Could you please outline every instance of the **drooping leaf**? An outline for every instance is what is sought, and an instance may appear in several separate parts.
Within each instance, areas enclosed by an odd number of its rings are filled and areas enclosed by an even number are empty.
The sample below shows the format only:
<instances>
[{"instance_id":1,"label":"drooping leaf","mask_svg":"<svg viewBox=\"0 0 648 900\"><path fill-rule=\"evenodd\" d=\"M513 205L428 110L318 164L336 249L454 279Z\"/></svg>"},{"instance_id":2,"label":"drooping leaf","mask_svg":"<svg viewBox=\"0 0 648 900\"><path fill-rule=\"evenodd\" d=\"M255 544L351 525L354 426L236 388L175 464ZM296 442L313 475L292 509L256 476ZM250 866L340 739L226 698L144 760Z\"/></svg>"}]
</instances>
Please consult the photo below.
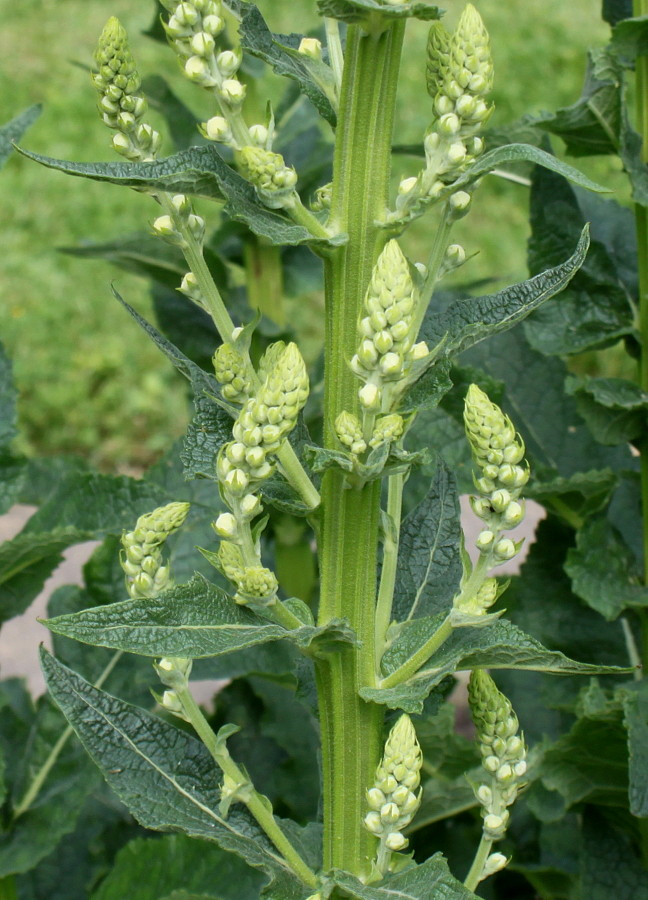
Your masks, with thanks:
<instances>
[{"instance_id":1,"label":"drooping leaf","mask_svg":"<svg viewBox=\"0 0 648 900\"><path fill-rule=\"evenodd\" d=\"M194 147L157 162L135 163L79 163L55 159L19 149L25 156L47 167L73 175L135 188L152 192L160 191L202 196L225 203L224 212L229 218L245 223L254 233L276 245L293 245L305 243L322 246L338 243L345 238L337 238L329 240L315 239L305 227L295 224L284 216L263 206L258 199L253 187L222 159L211 143L202 147Z\"/></svg>"},{"instance_id":2,"label":"drooping leaf","mask_svg":"<svg viewBox=\"0 0 648 900\"><path fill-rule=\"evenodd\" d=\"M162 900L182 889L192 895L206 893L220 900L257 900L263 880L259 874L249 868L235 856L224 852L218 847L199 840L191 839L181 833L153 838L139 838L129 843L119 852L111 869L97 890L93 892L90 900Z\"/></svg>"},{"instance_id":3,"label":"drooping leaf","mask_svg":"<svg viewBox=\"0 0 648 900\"><path fill-rule=\"evenodd\" d=\"M416 508L403 520L400 535L393 614L398 621L433 615L448 609L458 589L462 571L462 567L459 547L461 534L458 498L453 475L443 462L439 462L428 493Z\"/></svg>"},{"instance_id":4,"label":"drooping leaf","mask_svg":"<svg viewBox=\"0 0 648 900\"><path fill-rule=\"evenodd\" d=\"M648 817L648 681L644 680L620 688L617 693L623 702L624 720L628 741L629 797L630 812L635 816Z\"/></svg>"},{"instance_id":5,"label":"drooping leaf","mask_svg":"<svg viewBox=\"0 0 648 900\"><path fill-rule=\"evenodd\" d=\"M476 896L470 891L450 873L447 862L441 854L437 853L420 865L405 869L403 872L387 876L382 883L375 885L366 885L350 874L334 870L330 881L347 891L349 896L361 900L425 900L470 900Z\"/></svg>"},{"instance_id":6,"label":"drooping leaf","mask_svg":"<svg viewBox=\"0 0 648 900\"><path fill-rule=\"evenodd\" d=\"M576 547L569 550L565 566L565 570L571 578L574 592L609 621L613 621L627 608L642 608L648 605L648 588L642 584L635 557L606 517L600 516L588 520L576 535Z\"/></svg>"},{"instance_id":7,"label":"drooping leaf","mask_svg":"<svg viewBox=\"0 0 648 900\"><path fill-rule=\"evenodd\" d=\"M43 650L41 654L43 667L50 692L112 788L144 827L165 831L180 831L190 836L213 841L224 850L237 854L250 866L262 869L272 877L279 876L294 879L285 862L247 811L235 806L226 821L218 813L220 777L211 756L204 746L191 736L153 715L123 702L94 688Z\"/></svg>"},{"instance_id":8,"label":"drooping leaf","mask_svg":"<svg viewBox=\"0 0 648 900\"><path fill-rule=\"evenodd\" d=\"M589 245L589 231L585 225L573 255L564 262L522 283L504 289L496 294L453 301L441 315L432 306L423 324L421 335L431 348L444 339L441 351L443 356L453 357L477 343L493 335L511 328L552 297L564 289L575 275L585 259Z\"/></svg>"},{"instance_id":9,"label":"drooping leaf","mask_svg":"<svg viewBox=\"0 0 648 900\"><path fill-rule=\"evenodd\" d=\"M475 668L528 670L556 674L590 674L623 672L627 670L578 662L557 651L550 650L508 621L500 619L486 628L476 629L468 627L454 630L451 636L422 668L402 684L389 688L364 688L359 692L363 698L411 713L420 713L425 699L430 692L442 679L456 671ZM383 658L384 676L390 676L417 651L438 628L443 617L417 619L406 624Z\"/></svg>"},{"instance_id":10,"label":"drooping leaf","mask_svg":"<svg viewBox=\"0 0 648 900\"><path fill-rule=\"evenodd\" d=\"M62 560L62 551L93 536L91 532L81 531L75 528L59 528L52 531L38 532L23 532L13 539L5 542L0 546L0 624L24 612L40 592L46 580Z\"/></svg>"},{"instance_id":11,"label":"drooping leaf","mask_svg":"<svg viewBox=\"0 0 648 900\"><path fill-rule=\"evenodd\" d=\"M30 107L14 118L0 127L0 169L4 165L14 148L13 144L19 140L30 126L33 124L40 115L43 107L39 104L35 104Z\"/></svg>"},{"instance_id":12,"label":"drooping leaf","mask_svg":"<svg viewBox=\"0 0 648 900\"><path fill-rule=\"evenodd\" d=\"M370 16L378 14L386 18L414 17L424 20L439 19L442 11L437 7L411 0L405 0L396 4L390 4L388 0L318 0L318 8L321 15L336 18L348 23L365 22Z\"/></svg>"},{"instance_id":13,"label":"drooping leaf","mask_svg":"<svg viewBox=\"0 0 648 900\"><path fill-rule=\"evenodd\" d=\"M571 376L566 381L566 391L575 397L579 411L587 423L594 437L603 444L612 445L634 441L642 437L648 425L648 395L635 383L619 378L594 378Z\"/></svg>"},{"instance_id":14,"label":"drooping leaf","mask_svg":"<svg viewBox=\"0 0 648 900\"><path fill-rule=\"evenodd\" d=\"M549 303L544 305L527 320L524 326L527 337L534 348L549 354L571 354L604 345L632 332L633 328L632 298L622 280L613 250L601 240L593 238L587 257L567 288ZM534 274L562 259L564 245L575 240L585 223L585 211L581 208L580 195L563 178L538 169L533 178L531 194L531 217L532 233L529 245L529 267ZM587 207L590 214L593 206L590 200Z\"/></svg>"},{"instance_id":15,"label":"drooping leaf","mask_svg":"<svg viewBox=\"0 0 648 900\"><path fill-rule=\"evenodd\" d=\"M298 52L301 36L296 34L284 35L272 34L257 7L251 4L244 8L239 31L242 48L257 57L270 64L276 73L290 78L297 82L302 90L320 113L331 125L335 125L336 117L331 101L334 96L334 82L332 70L324 62L313 60Z\"/></svg>"},{"instance_id":16,"label":"drooping leaf","mask_svg":"<svg viewBox=\"0 0 648 900\"><path fill-rule=\"evenodd\" d=\"M283 639L291 641L302 647L309 647L314 640L354 641L352 633L341 621L335 620L323 627L307 626L290 630L261 618L250 610L240 607L223 591L197 575L189 584L177 586L155 599L128 600L82 611L73 615L47 620L46 624L52 631L88 643L152 657L166 656L188 658L217 656L270 641Z\"/></svg>"}]
</instances>

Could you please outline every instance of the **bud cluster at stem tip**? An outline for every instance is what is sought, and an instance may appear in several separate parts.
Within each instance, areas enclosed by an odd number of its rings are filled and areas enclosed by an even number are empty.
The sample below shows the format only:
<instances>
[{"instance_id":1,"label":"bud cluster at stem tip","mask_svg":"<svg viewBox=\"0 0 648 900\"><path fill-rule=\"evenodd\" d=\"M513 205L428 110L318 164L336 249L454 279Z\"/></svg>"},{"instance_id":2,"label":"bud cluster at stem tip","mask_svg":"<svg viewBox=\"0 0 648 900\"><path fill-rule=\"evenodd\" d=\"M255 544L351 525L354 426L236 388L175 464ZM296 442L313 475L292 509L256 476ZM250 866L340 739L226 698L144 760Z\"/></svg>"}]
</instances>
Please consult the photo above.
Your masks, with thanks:
<instances>
[{"instance_id":1,"label":"bud cluster at stem tip","mask_svg":"<svg viewBox=\"0 0 648 900\"><path fill-rule=\"evenodd\" d=\"M146 100L138 94L140 80L125 30L116 17L110 17L100 36L95 53L96 71L91 77L100 97L98 106L105 124L116 131L113 140L113 148L131 161L154 160L161 142L159 133L143 121L147 108Z\"/></svg>"},{"instance_id":2,"label":"bud cluster at stem tip","mask_svg":"<svg viewBox=\"0 0 648 900\"><path fill-rule=\"evenodd\" d=\"M368 413L389 412L390 397L387 385L401 380L408 374L413 362L428 355L428 347L423 341L415 345L414 318L417 296L408 263L396 240L391 240L386 244L375 265L364 301L365 315L359 322L358 329L361 340L356 353L350 363L352 371L365 383L358 394L362 408Z\"/></svg>"},{"instance_id":3,"label":"bud cluster at stem tip","mask_svg":"<svg viewBox=\"0 0 648 900\"><path fill-rule=\"evenodd\" d=\"M171 586L171 579L169 567L163 564L161 547L170 535L184 524L190 505L186 502L174 502L139 517L133 530L122 535L121 541L123 549L120 556L120 562L126 576L126 584L129 595L132 599L156 596Z\"/></svg>"},{"instance_id":4,"label":"bud cluster at stem tip","mask_svg":"<svg viewBox=\"0 0 648 900\"><path fill-rule=\"evenodd\" d=\"M521 465L525 450L524 443L516 431L509 417L476 385L472 384L469 388L465 399L464 418L466 433L478 471L474 483L481 496L471 498L472 508L477 515L485 521L486 526L477 539L477 545L481 552L492 554L494 562L501 562L513 558L519 549L511 539L498 537L501 531L517 526L524 519L524 504L520 500L520 492L529 479L529 469L527 464Z\"/></svg>"},{"instance_id":5,"label":"bud cluster at stem tip","mask_svg":"<svg viewBox=\"0 0 648 900\"><path fill-rule=\"evenodd\" d=\"M363 821L368 831L380 838L381 843L378 855L379 868L383 869L381 861L392 852L404 850L409 842L401 832L412 820L420 805L421 795L419 790L422 755L413 724L409 716L403 714L392 728L386 740L383 757L377 769L374 784L367 792L369 811Z\"/></svg>"},{"instance_id":6,"label":"bud cluster at stem tip","mask_svg":"<svg viewBox=\"0 0 648 900\"><path fill-rule=\"evenodd\" d=\"M499 840L504 836L509 818L508 808L515 801L527 770L527 751L523 736L519 735L519 723L509 701L497 688L492 678L483 669L475 669L471 674L469 685L469 703L486 777L479 784L473 785L476 797L482 808L484 838L492 841Z\"/></svg>"}]
</instances>

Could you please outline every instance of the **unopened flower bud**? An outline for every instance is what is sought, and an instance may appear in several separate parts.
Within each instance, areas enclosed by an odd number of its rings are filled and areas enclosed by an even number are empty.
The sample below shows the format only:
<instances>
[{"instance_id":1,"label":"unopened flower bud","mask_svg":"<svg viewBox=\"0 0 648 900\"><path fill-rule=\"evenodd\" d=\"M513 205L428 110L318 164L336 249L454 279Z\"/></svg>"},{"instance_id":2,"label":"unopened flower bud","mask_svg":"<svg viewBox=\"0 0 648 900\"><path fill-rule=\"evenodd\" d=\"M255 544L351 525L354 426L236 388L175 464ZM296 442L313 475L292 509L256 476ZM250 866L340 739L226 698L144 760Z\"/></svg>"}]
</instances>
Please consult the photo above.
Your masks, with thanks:
<instances>
[{"instance_id":1,"label":"unopened flower bud","mask_svg":"<svg viewBox=\"0 0 648 900\"><path fill-rule=\"evenodd\" d=\"M210 140L223 143L231 143L233 139L232 131L226 119L221 116L214 116L203 124L202 132Z\"/></svg>"},{"instance_id":2,"label":"unopened flower bud","mask_svg":"<svg viewBox=\"0 0 648 900\"><path fill-rule=\"evenodd\" d=\"M317 39L304 37L301 41L298 48L299 53L315 60L322 60L322 43Z\"/></svg>"},{"instance_id":3,"label":"unopened flower bud","mask_svg":"<svg viewBox=\"0 0 648 900\"><path fill-rule=\"evenodd\" d=\"M220 96L225 102L232 106L240 106L244 101L246 93L246 86L236 79L228 78L221 83L219 90Z\"/></svg>"}]
</instances>

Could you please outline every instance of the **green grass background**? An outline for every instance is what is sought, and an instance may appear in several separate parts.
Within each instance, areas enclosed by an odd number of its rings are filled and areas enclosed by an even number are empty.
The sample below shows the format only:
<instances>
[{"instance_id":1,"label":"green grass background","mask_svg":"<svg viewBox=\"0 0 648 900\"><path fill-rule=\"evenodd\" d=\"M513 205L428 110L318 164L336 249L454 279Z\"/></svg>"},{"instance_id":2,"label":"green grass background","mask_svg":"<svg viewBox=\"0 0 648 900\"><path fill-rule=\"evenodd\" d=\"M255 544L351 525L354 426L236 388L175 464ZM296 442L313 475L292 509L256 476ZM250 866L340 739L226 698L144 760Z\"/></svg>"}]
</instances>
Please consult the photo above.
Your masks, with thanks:
<instances>
[{"instance_id":1,"label":"green grass background","mask_svg":"<svg viewBox=\"0 0 648 900\"><path fill-rule=\"evenodd\" d=\"M114 279L122 295L146 315L151 313L146 283L100 262L74 259L56 251L89 238L101 240L146 227L155 214L150 200L124 188L72 178L40 167L14 154L0 176L0 335L14 361L15 377L20 392L21 450L39 453L80 452L104 469L135 470L153 460L184 427L187 415L185 385L111 297L110 282ZM202 92L183 82L171 50L141 35L153 19L154 5L146 0L4 0L0 36L0 121L6 121L34 102L44 103L43 116L22 141L34 151L75 160L110 160L109 133L100 123L95 109L95 92L83 67L90 65L95 41L108 15L117 15L128 29L141 72L165 74L179 93L206 117L212 113ZM587 48L605 42L608 32L596 0L542 0L475 0L491 34L496 73L494 127L523 115L575 102L580 92ZM478 191L471 215L461 223L458 235L469 253L480 251L461 278L492 277L498 284L524 278L527 231L526 188L489 178ZM414 21L409 25L400 94L397 130L398 142L418 142L429 122L430 103L424 83L426 26ZM261 0L259 5L274 31L306 30L316 24L312 0ZM624 181L614 162L585 160L587 171L623 193ZM419 222L407 239L408 251L423 260L431 222ZM447 2L449 25L453 25L464 3ZM400 162L407 174L415 173L415 160Z\"/></svg>"}]
</instances>

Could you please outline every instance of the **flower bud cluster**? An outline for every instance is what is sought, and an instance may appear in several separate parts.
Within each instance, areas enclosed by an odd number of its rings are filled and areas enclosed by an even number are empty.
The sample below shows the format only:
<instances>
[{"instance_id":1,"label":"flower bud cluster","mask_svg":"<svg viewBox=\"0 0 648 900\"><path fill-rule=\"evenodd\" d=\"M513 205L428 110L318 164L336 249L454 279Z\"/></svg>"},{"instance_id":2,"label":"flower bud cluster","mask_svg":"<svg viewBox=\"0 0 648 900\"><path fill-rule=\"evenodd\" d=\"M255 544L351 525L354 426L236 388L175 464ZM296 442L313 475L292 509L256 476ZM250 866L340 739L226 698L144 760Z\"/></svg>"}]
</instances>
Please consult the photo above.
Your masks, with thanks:
<instances>
[{"instance_id":1,"label":"flower bud cluster","mask_svg":"<svg viewBox=\"0 0 648 900\"><path fill-rule=\"evenodd\" d=\"M185 234L189 233L199 245L203 243L205 232L205 222L202 217L194 213L192 203L189 197L183 194L178 194L171 197L172 212L159 217L153 222L152 229L154 234L169 243L182 247L186 247L187 241ZM197 282L193 273L189 273L183 277L182 287L184 293L200 293Z\"/></svg>"},{"instance_id":2,"label":"flower bud cluster","mask_svg":"<svg viewBox=\"0 0 648 900\"><path fill-rule=\"evenodd\" d=\"M171 586L171 579L169 567L163 564L162 547L167 538L183 524L189 511L189 503L175 502L159 508L138 518L134 530L123 534L121 539L122 547L120 562L126 576L126 585L129 596L133 599L157 596Z\"/></svg>"},{"instance_id":3,"label":"flower bud cluster","mask_svg":"<svg viewBox=\"0 0 648 900\"><path fill-rule=\"evenodd\" d=\"M455 32L450 34L440 22L434 22L430 30L427 51L427 85L434 102L435 119L424 140L426 167L416 178L409 178L401 183L397 200L397 212L401 214L413 212L428 199L434 200L458 179L483 151L484 143L478 135L492 113L493 106L487 103L486 96L492 87L493 68L489 45L489 37L479 14L472 4L468 4L462 14ZM448 201L450 218L459 219L468 211L471 201L470 193L463 190L452 193Z\"/></svg>"},{"instance_id":4,"label":"flower bud cluster","mask_svg":"<svg viewBox=\"0 0 648 900\"><path fill-rule=\"evenodd\" d=\"M252 389L251 373L247 359L232 343L225 342L218 347L212 358L216 378L222 386L221 391L223 398L233 403L242 404L246 402L250 396Z\"/></svg>"},{"instance_id":5,"label":"flower bud cluster","mask_svg":"<svg viewBox=\"0 0 648 900\"><path fill-rule=\"evenodd\" d=\"M153 160L160 146L161 140L159 133L143 120L148 107L146 100L137 94L141 83L129 45L126 31L116 17L111 17L106 24L99 39L95 54L95 60L98 71L91 76L100 97L98 106L105 124L116 132L113 138L113 148L131 161Z\"/></svg>"},{"instance_id":6,"label":"flower bud cluster","mask_svg":"<svg viewBox=\"0 0 648 900\"><path fill-rule=\"evenodd\" d=\"M360 404L367 413L378 413L386 406L385 385L391 382L398 382L407 375L414 361L427 355L428 349L424 342L415 345L413 329L414 315L417 298L408 263L396 240L391 240L386 244L375 265L364 303L365 315L360 321L358 327L361 340L356 353L350 363L352 371L365 383L359 391Z\"/></svg>"},{"instance_id":7,"label":"flower bud cluster","mask_svg":"<svg viewBox=\"0 0 648 900\"><path fill-rule=\"evenodd\" d=\"M477 546L482 553L490 553L495 561L502 562L512 558L519 549L511 539L498 537L501 532L516 526L524 519L524 503L520 499L520 492L529 479L528 464L521 465L525 451L524 442L516 432L510 419L476 384L469 386L465 401L464 418L466 433L479 474L475 478L475 486L482 496L471 498L473 511L487 524L477 539Z\"/></svg>"},{"instance_id":8,"label":"flower bud cluster","mask_svg":"<svg viewBox=\"0 0 648 900\"><path fill-rule=\"evenodd\" d=\"M238 161L241 174L252 183L259 197L266 206L275 209L284 208L294 203L296 185L298 176L294 168L286 165L282 155L259 146L246 146L241 150Z\"/></svg>"},{"instance_id":9,"label":"flower bud cluster","mask_svg":"<svg viewBox=\"0 0 648 900\"><path fill-rule=\"evenodd\" d=\"M192 659L166 657L153 664L155 670L166 689L161 696L153 694L162 708L183 719L187 720L182 702L177 692L187 687L192 667Z\"/></svg>"},{"instance_id":10,"label":"flower bud cluster","mask_svg":"<svg viewBox=\"0 0 648 900\"><path fill-rule=\"evenodd\" d=\"M386 443L392 443L398 441L402 436L404 432L404 421L401 415L397 414L389 414L380 417L375 424L372 436L368 444L374 449Z\"/></svg>"},{"instance_id":11,"label":"flower bud cluster","mask_svg":"<svg viewBox=\"0 0 648 900\"><path fill-rule=\"evenodd\" d=\"M504 835L509 818L508 808L515 801L527 770L527 750L523 737L519 733L519 723L509 701L497 688L491 677L483 669L475 669L471 674L469 685L469 704L476 729L478 742L486 777L480 784L474 786L475 795L482 808L484 838L492 841L501 839Z\"/></svg>"},{"instance_id":12,"label":"flower bud cluster","mask_svg":"<svg viewBox=\"0 0 648 900\"><path fill-rule=\"evenodd\" d=\"M262 606L274 603L278 589L278 582L273 572L260 564L254 565L247 565L239 545L227 540L221 540L217 556L219 565L224 575L236 586L237 590L234 598L237 603L244 605L251 603ZM218 519L214 526L218 533Z\"/></svg>"},{"instance_id":13,"label":"flower bud cluster","mask_svg":"<svg viewBox=\"0 0 648 900\"><path fill-rule=\"evenodd\" d=\"M367 444L363 437L363 433L361 424L358 418L353 414L343 411L337 418L335 422L335 429L337 437L341 444L349 450L349 452L357 456L363 454L367 448Z\"/></svg>"},{"instance_id":14,"label":"flower bud cluster","mask_svg":"<svg viewBox=\"0 0 648 900\"><path fill-rule=\"evenodd\" d=\"M405 849L409 843L401 832L412 820L420 805L421 791L416 792L420 784L420 771L422 764L421 750L412 721L407 715L403 714L392 728L387 739L382 760L377 769L374 784L367 792L367 800L370 810L364 818L364 824L368 831L380 838L381 846L378 856L379 861L387 851L399 851Z\"/></svg>"}]
</instances>

